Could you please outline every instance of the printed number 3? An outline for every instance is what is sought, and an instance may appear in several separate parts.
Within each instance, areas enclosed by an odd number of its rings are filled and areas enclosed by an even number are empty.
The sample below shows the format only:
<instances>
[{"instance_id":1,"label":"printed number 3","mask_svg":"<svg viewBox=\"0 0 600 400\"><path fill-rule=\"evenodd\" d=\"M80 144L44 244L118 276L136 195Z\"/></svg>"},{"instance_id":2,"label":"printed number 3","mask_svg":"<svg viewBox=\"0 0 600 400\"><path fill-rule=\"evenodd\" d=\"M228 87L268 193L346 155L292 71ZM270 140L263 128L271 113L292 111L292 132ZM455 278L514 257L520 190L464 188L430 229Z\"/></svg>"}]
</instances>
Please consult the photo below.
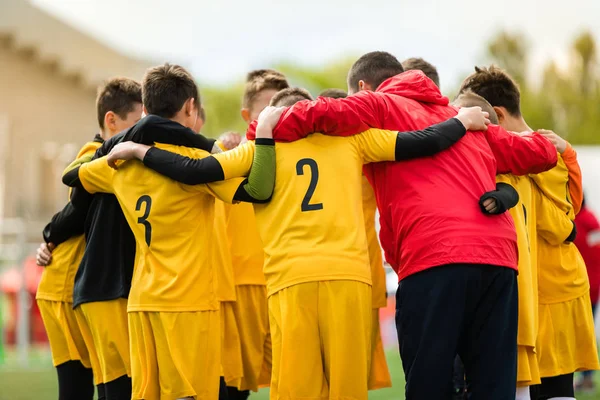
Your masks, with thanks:
<instances>
[{"instance_id":1,"label":"printed number 3","mask_svg":"<svg viewBox=\"0 0 600 400\"><path fill-rule=\"evenodd\" d=\"M145 210L143 216L138 218L137 223L144 225L145 229L145 240L148 247L150 247L152 232L152 228L150 222L147 220L151 211L152 201L151 197L147 195L143 195L137 200L136 207L136 211L140 211L143 203L145 203Z\"/></svg>"},{"instance_id":2,"label":"printed number 3","mask_svg":"<svg viewBox=\"0 0 600 400\"><path fill-rule=\"evenodd\" d=\"M308 189L306 193L302 202L301 209L302 212L312 211L319 210L323 209L323 203L310 204L310 201L313 195L317 185L319 176L318 166L315 160L309 158L305 158L298 161L296 168L297 175L304 175L304 165L309 166L311 174L311 178Z\"/></svg>"}]
</instances>

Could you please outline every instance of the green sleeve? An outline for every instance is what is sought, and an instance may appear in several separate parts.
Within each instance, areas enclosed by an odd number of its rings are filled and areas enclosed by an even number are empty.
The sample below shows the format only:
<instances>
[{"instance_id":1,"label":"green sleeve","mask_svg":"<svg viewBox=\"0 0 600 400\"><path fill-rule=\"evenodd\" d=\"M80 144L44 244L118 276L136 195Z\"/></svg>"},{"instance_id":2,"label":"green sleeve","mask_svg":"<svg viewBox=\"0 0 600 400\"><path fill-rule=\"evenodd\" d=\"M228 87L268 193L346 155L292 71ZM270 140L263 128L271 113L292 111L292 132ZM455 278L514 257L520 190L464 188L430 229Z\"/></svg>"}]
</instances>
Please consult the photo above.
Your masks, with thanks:
<instances>
[{"instance_id":1,"label":"green sleeve","mask_svg":"<svg viewBox=\"0 0 600 400\"><path fill-rule=\"evenodd\" d=\"M248 178L248 182L244 185L244 189L250 197L260 201L268 200L272 195L275 184L275 171L276 167L275 144L273 139L256 139L256 149L251 170Z\"/></svg>"}]
</instances>

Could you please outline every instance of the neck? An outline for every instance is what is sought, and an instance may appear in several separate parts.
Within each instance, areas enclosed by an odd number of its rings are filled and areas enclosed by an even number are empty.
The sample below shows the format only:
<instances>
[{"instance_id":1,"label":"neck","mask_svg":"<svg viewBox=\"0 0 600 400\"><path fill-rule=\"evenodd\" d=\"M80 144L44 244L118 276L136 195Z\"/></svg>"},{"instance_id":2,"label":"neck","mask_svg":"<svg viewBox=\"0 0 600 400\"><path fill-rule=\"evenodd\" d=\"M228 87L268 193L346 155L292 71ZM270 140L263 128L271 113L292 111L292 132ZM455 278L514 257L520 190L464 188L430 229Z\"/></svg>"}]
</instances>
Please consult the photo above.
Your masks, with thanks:
<instances>
[{"instance_id":1,"label":"neck","mask_svg":"<svg viewBox=\"0 0 600 400\"><path fill-rule=\"evenodd\" d=\"M104 141L106 141L116 135L119 132L113 132L107 129L103 129L100 133L101 136Z\"/></svg>"},{"instance_id":2,"label":"neck","mask_svg":"<svg viewBox=\"0 0 600 400\"><path fill-rule=\"evenodd\" d=\"M528 125L522 116L520 116L515 118L513 123L510 125L512 125L512 129L511 130L515 132L527 132L525 131L531 132L532 130Z\"/></svg>"},{"instance_id":3,"label":"neck","mask_svg":"<svg viewBox=\"0 0 600 400\"><path fill-rule=\"evenodd\" d=\"M181 125L186 126L187 121L185 117L185 115L183 115L180 113L177 114L171 118L169 118L171 121L179 123Z\"/></svg>"}]
</instances>

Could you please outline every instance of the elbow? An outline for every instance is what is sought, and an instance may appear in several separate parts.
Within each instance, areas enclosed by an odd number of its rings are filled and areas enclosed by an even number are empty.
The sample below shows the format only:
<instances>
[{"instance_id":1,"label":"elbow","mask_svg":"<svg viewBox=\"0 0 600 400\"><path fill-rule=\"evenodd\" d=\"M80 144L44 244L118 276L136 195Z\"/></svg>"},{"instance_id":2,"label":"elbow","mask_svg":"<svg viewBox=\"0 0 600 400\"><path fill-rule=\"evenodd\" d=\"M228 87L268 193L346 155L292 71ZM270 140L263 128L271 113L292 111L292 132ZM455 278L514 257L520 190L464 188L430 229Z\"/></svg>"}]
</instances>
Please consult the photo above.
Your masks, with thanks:
<instances>
[{"instance_id":1,"label":"elbow","mask_svg":"<svg viewBox=\"0 0 600 400\"><path fill-rule=\"evenodd\" d=\"M256 200L255 203L262 204L270 202L271 199L273 194L273 187L272 187L267 190L256 190L252 195L252 197Z\"/></svg>"},{"instance_id":2,"label":"elbow","mask_svg":"<svg viewBox=\"0 0 600 400\"><path fill-rule=\"evenodd\" d=\"M253 203L258 204L265 204L270 202L272 198L272 194L271 193L268 197L262 198L255 198L253 202Z\"/></svg>"}]
</instances>

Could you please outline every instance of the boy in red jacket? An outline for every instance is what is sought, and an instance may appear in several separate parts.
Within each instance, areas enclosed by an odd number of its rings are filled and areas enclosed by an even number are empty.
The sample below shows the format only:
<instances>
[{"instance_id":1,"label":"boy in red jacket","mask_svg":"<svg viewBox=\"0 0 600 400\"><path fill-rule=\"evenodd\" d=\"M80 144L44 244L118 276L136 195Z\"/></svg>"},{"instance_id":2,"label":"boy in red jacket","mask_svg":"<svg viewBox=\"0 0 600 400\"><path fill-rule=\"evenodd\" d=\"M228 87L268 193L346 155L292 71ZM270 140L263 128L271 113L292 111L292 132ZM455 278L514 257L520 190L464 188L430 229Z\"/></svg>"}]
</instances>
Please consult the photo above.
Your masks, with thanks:
<instances>
[{"instance_id":1,"label":"boy in red jacket","mask_svg":"<svg viewBox=\"0 0 600 400\"><path fill-rule=\"evenodd\" d=\"M449 397L454 356L458 353L464 361L473 399L489 400L514 398L516 377L517 298L516 277L517 255L515 227L507 214L491 216L482 214L477 206L480 194L494 189L496 173L526 174L544 171L554 166L557 160L556 150L548 140L535 133L526 137L513 136L498 126L490 126L485 133L469 133L452 148L431 157L397 163L376 163L365 167L365 174L374 188L381 217L381 243L388 261L399 275L396 322L406 381L406 399L440 399ZM284 113L274 132L275 137L294 139L315 132L344 136L364 131L371 127L402 130L423 128L457 114L434 83L420 71L403 72L401 63L389 53L373 52L362 56L351 68L348 77L349 97L345 99L320 98L313 102L301 101Z\"/></svg>"}]
</instances>

